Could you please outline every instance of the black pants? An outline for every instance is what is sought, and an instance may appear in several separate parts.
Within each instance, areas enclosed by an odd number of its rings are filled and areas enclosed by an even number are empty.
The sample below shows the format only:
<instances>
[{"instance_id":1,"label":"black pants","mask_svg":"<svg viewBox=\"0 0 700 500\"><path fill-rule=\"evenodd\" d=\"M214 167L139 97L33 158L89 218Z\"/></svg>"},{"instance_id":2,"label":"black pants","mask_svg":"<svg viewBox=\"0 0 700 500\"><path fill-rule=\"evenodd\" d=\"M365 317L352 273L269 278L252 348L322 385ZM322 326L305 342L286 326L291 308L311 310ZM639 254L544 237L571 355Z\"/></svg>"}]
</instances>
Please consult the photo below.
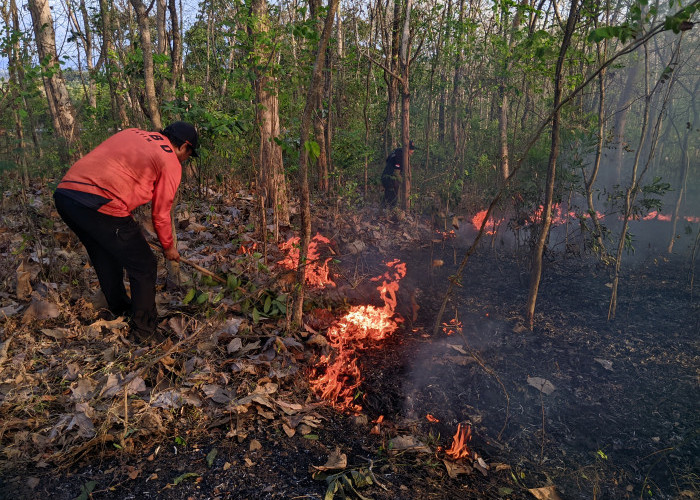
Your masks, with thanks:
<instances>
[{"instance_id":1,"label":"black pants","mask_svg":"<svg viewBox=\"0 0 700 500\"><path fill-rule=\"evenodd\" d=\"M155 331L157 316L155 301L155 288L157 273L157 260L145 239L139 226L132 217L116 217L104 214L80 204L64 194L56 191L54 198L58 213L72 231L74 231L85 247L98 277L100 285L111 311L118 315L131 311L133 329L142 334L149 335ZM131 301L127 295L123 279L125 269L130 283Z\"/></svg>"},{"instance_id":2,"label":"black pants","mask_svg":"<svg viewBox=\"0 0 700 500\"><path fill-rule=\"evenodd\" d=\"M397 206L398 197L398 193L400 185L400 181L393 176L388 176L384 175L382 178L382 182L384 189L384 193L383 206L393 207Z\"/></svg>"}]
</instances>

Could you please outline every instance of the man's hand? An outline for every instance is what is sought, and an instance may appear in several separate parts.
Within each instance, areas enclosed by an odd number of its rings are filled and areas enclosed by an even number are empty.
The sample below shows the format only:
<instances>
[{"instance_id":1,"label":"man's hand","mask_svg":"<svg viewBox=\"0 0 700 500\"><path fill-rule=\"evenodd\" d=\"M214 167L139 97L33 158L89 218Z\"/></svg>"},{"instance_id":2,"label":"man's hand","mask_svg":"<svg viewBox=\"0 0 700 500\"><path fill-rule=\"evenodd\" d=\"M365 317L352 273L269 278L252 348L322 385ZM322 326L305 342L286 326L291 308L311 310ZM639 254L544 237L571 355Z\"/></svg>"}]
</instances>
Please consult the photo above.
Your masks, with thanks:
<instances>
[{"instance_id":1,"label":"man's hand","mask_svg":"<svg viewBox=\"0 0 700 500\"><path fill-rule=\"evenodd\" d=\"M180 257L179 253L176 248L175 245L174 245L169 248L163 251L165 258L171 261L179 261Z\"/></svg>"}]
</instances>

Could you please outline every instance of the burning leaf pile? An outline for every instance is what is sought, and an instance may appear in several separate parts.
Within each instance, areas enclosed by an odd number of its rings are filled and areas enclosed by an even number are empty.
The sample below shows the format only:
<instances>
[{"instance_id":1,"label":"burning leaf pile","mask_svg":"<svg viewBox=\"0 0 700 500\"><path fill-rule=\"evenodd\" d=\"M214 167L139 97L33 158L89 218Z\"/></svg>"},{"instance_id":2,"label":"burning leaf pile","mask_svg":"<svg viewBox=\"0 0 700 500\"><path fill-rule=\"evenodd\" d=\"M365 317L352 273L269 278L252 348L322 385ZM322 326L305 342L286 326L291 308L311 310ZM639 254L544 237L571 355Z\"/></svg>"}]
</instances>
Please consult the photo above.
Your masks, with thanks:
<instances>
[{"instance_id":1,"label":"burning leaf pile","mask_svg":"<svg viewBox=\"0 0 700 500\"><path fill-rule=\"evenodd\" d=\"M320 234L316 234L312 239L309 245L307 259L307 264L305 270L305 279L307 285L318 288L335 285L330 276L329 263L332 259L331 257L321 260L320 253L321 244L330 249L331 241ZM277 262L283 267L290 270L296 270L299 263L299 250L300 238L297 236L280 245L280 249L286 254L286 258Z\"/></svg>"},{"instance_id":2,"label":"burning leaf pile","mask_svg":"<svg viewBox=\"0 0 700 500\"><path fill-rule=\"evenodd\" d=\"M370 347L371 343L383 340L396 331L403 318L395 317L396 295L399 288L399 281L406 275L406 265L398 260L387 263L388 270L384 275L371 279L381 283L377 288L384 303L383 307L364 305L352 307L343 317L328 329L327 334L331 351L328 355L322 357L312 373L310 384L313 391L339 409L358 412L363 408L356 401L356 392L362 382L362 375L358 363L358 352Z\"/></svg>"},{"instance_id":3,"label":"burning leaf pile","mask_svg":"<svg viewBox=\"0 0 700 500\"><path fill-rule=\"evenodd\" d=\"M470 452L467 444L471 439L472 431L471 426L467 425L463 427L460 422L456 433L453 438L453 442L450 448L445 451L446 455L455 460L470 457Z\"/></svg>"}]
</instances>

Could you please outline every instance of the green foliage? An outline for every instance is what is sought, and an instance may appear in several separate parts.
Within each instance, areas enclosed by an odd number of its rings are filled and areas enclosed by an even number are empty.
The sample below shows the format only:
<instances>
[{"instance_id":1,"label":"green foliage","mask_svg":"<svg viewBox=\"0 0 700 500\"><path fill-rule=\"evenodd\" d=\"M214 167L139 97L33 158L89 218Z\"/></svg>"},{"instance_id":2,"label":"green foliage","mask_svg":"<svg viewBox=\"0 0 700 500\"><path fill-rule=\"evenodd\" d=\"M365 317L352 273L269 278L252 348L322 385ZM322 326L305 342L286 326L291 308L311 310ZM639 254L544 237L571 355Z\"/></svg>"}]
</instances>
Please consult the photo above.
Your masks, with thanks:
<instances>
[{"instance_id":1,"label":"green foliage","mask_svg":"<svg viewBox=\"0 0 700 500\"><path fill-rule=\"evenodd\" d=\"M340 498L357 498L361 500L369 500L357 491L358 490L374 484L371 472L363 467L357 470L353 469L333 474L330 474L324 471L315 472L312 477L317 480L325 480L328 486L323 500L332 500L336 498L336 494Z\"/></svg>"}]
</instances>

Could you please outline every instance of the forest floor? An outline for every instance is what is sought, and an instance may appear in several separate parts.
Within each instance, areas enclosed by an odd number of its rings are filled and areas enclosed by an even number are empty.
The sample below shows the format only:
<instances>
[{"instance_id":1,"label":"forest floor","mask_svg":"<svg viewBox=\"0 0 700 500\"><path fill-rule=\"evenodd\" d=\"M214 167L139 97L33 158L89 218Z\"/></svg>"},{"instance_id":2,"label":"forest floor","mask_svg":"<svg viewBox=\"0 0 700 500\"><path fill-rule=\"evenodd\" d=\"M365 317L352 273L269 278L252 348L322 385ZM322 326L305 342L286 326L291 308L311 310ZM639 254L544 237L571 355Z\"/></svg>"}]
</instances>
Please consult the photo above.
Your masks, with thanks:
<instances>
[{"instance_id":1,"label":"forest floor","mask_svg":"<svg viewBox=\"0 0 700 500\"><path fill-rule=\"evenodd\" d=\"M467 227L453 234L436 232L428 220L385 213L377 208L315 209L314 229L331 241L320 250L330 261L333 284L310 291L304 330L287 335L284 310L294 274L280 264L286 252L260 238L255 200L245 192L181 206L177 223L182 256L230 279L226 287L191 274L183 287L167 285L161 268L158 302L166 342L153 347L130 343L124 321L98 319L100 303L95 275L80 244L58 219L47 192L37 188L27 199L4 199L0 232L0 499L276 498L481 499L700 498L700 309L691 289L694 268L688 255L640 257L623 271L615 320L607 321L610 286L609 271L581 255L548 254L538 301L535 329L525 329L522 313L527 295L525 267L518 253L494 240L475 253L435 335L433 325L448 282L473 234ZM407 265L397 293L396 317L405 319L391 336L356 351L363 377L353 403L362 407L354 412L338 410L312 392L309 383L323 354L332 353L325 336L352 305L382 306L376 280L396 258ZM448 454L458 427L471 429L468 457L456 459ZM294 235L282 232L280 242Z\"/></svg>"}]
</instances>

